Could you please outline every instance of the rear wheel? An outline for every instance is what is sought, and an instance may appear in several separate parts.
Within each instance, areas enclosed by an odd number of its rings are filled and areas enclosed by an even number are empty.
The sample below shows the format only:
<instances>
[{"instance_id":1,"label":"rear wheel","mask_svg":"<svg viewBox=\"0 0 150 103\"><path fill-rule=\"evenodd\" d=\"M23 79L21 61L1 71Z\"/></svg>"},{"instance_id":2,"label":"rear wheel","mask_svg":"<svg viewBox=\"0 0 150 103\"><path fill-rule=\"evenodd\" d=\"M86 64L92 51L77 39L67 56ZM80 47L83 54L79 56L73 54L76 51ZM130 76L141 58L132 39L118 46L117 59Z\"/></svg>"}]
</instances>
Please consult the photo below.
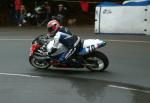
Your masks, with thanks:
<instances>
[{"instance_id":1,"label":"rear wheel","mask_svg":"<svg viewBox=\"0 0 150 103\"><path fill-rule=\"evenodd\" d=\"M30 56L29 59L30 64L34 67L38 69L46 69L50 67L49 61L48 63L46 60L38 59L33 56Z\"/></svg>"},{"instance_id":2,"label":"rear wheel","mask_svg":"<svg viewBox=\"0 0 150 103\"><path fill-rule=\"evenodd\" d=\"M86 68L87 68L92 71L101 71L102 72L103 71L108 67L109 63L108 59L106 55L99 51L95 51L91 53L85 57L85 62Z\"/></svg>"}]
</instances>

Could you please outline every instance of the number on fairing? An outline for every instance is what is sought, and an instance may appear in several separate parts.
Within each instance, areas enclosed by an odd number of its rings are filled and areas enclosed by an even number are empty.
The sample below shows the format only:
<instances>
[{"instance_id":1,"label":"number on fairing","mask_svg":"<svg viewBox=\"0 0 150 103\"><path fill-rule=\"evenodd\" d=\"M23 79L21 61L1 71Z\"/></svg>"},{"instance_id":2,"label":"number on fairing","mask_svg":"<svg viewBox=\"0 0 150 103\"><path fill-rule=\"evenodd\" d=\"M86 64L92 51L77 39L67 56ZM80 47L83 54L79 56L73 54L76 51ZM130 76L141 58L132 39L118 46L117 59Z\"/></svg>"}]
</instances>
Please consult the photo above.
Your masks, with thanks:
<instances>
[{"instance_id":1,"label":"number on fairing","mask_svg":"<svg viewBox=\"0 0 150 103\"><path fill-rule=\"evenodd\" d=\"M92 45L87 47L89 52L93 52L91 51L95 50L95 47L96 46Z\"/></svg>"}]
</instances>

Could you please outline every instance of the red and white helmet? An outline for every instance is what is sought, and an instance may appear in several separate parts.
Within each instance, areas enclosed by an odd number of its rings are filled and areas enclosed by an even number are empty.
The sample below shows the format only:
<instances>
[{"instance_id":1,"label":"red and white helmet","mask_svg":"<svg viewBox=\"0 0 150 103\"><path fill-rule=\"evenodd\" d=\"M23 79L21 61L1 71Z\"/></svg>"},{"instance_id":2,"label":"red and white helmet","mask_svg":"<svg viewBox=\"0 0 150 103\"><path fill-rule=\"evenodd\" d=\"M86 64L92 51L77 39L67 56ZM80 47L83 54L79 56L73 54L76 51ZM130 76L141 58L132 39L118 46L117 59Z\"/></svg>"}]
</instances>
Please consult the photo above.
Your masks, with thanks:
<instances>
[{"instance_id":1,"label":"red and white helmet","mask_svg":"<svg viewBox=\"0 0 150 103\"><path fill-rule=\"evenodd\" d=\"M52 20L48 22L47 26L48 32L50 36L54 36L57 31L59 30L60 26L59 22L56 20Z\"/></svg>"}]
</instances>

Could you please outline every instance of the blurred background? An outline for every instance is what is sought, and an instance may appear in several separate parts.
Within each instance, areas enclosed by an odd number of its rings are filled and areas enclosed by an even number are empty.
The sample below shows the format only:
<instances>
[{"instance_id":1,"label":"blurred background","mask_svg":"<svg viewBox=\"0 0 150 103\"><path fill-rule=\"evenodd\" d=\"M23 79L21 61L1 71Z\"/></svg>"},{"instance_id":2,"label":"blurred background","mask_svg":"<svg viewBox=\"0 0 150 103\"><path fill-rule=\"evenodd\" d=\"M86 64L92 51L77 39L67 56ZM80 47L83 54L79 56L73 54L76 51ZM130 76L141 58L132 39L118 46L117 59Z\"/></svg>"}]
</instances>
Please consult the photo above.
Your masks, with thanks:
<instances>
[{"instance_id":1,"label":"blurred background","mask_svg":"<svg viewBox=\"0 0 150 103\"><path fill-rule=\"evenodd\" d=\"M0 26L24 26L31 25L42 26L46 24L49 20L53 19L57 19L64 25L74 25L72 24L81 25L94 25L95 12L95 8L98 3L106 1L118 3L119 4L123 2L125 0L0 0Z\"/></svg>"}]
</instances>

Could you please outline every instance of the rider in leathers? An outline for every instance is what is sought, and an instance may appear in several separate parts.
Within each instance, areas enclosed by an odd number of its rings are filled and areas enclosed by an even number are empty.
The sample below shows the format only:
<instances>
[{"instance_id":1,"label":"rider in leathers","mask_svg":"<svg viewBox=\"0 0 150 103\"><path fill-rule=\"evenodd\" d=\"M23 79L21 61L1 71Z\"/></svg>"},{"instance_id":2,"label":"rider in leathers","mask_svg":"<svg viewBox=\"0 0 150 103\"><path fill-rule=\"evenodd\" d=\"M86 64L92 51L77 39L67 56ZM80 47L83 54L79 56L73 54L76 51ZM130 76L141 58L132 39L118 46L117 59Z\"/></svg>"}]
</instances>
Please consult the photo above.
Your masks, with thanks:
<instances>
[{"instance_id":1,"label":"rider in leathers","mask_svg":"<svg viewBox=\"0 0 150 103\"><path fill-rule=\"evenodd\" d=\"M61 43L68 49L67 52L63 53L59 58L59 62L62 63L69 63L70 59L71 61L72 56L76 54L79 50L82 45L80 37L72 34L66 27L62 26L60 26L59 22L55 20L50 20L52 21L49 21L47 25L48 33L49 36L54 38L54 42L53 47L51 51L52 52L48 52L48 55L50 55L57 51L58 45L60 43Z\"/></svg>"}]
</instances>

